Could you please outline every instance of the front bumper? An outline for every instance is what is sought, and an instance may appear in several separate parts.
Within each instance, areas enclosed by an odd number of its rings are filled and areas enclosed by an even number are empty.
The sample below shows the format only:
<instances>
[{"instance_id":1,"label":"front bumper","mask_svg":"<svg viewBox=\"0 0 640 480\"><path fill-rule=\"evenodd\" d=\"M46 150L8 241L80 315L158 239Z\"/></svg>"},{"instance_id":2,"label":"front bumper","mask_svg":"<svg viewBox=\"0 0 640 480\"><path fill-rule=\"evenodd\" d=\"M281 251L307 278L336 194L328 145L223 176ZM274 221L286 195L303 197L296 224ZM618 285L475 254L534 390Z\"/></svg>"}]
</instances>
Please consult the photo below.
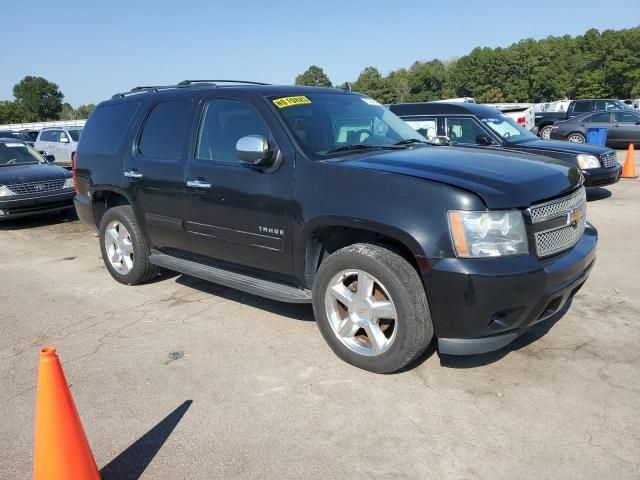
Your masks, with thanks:
<instances>
[{"instance_id":1,"label":"front bumper","mask_svg":"<svg viewBox=\"0 0 640 480\"><path fill-rule=\"evenodd\" d=\"M619 181L621 175L622 169L621 165L616 165L609 168L597 168L585 170L581 170L584 177L584 187L599 187L616 183Z\"/></svg>"},{"instance_id":2,"label":"front bumper","mask_svg":"<svg viewBox=\"0 0 640 480\"><path fill-rule=\"evenodd\" d=\"M558 255L542 260L530 255L499 259L442 259L433 263L432 268L423 278L431 310L431 314L441 353L463 355L484 353L498 349L508 344L533 325L550 317L562 309L585 282L595 262L597 231L589 223L582 237L574 247Z\"/></svg>"},{"instance_id":3,"label":"front bumper","mask_svg":"<svg viewBox=\"0 0 640 480\"><path fill-rule=\"evenodd\" d=\"M0 221L38 214L58 211L73 208L73 197L74 193L72 189L67 189L54 193L21 195L9 197L4 197L0 199Z\"/></svg>"}]
</instances>

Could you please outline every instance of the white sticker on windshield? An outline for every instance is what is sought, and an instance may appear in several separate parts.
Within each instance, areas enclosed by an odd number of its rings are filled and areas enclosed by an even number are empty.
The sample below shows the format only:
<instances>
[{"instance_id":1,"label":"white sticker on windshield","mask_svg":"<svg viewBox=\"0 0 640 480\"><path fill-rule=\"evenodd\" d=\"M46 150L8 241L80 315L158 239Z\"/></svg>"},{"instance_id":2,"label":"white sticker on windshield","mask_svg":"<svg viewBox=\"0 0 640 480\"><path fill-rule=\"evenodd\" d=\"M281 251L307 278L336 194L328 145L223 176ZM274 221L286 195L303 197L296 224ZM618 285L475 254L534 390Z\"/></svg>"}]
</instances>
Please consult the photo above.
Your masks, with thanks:
<instances>
[{"instance_id":1,"label":"white sticker on windshield","mask_svg":"<svg viewBox=\"0 0 640 480\"><path fill-rule=\"evenodd\" d=\"M24 147L25 145L21 143L5 143L5 146L8 147Z\"/></svg>"},{"instance_id":2,"label":"white sticker on windshield","mask_svg":"<svg viewBox=\"0 0 640 480\"><path fill-rule=\"evenodd\" d=\"M373 99L366 97L361 97L362 101L370 105L379 106L381 106L381 104Z\"/></svg>"}]
</instances>

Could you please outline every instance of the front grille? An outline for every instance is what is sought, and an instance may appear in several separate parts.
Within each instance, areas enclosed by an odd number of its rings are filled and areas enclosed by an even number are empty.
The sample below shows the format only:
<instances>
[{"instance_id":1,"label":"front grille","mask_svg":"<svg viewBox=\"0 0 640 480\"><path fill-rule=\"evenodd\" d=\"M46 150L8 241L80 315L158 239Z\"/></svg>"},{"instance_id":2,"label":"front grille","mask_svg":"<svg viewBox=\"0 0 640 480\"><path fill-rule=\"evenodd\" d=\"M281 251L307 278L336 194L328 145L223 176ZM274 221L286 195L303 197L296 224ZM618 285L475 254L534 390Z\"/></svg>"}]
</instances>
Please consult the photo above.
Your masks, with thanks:
<instances>
[{"instance_id":1,"label":"front grille","mask_svg":"<svg viewBox=\"0 0 640 480\"><path fill-rule=\"evenodd\" d=\"M65 179L54 179L56 180L51 180L18 184L10 185L6 185L6 188L10 190L13 194L18 195L38 193L44 193L63 189Z\"/></svg>"},{"instance_id":2,"label":"front grille","mask_svg":"<svg viewBox=\"0 0 640 480\"><path fill-rule=\"evenodd\" d=\"M565 214L586 202L586 190L582 187L572 194L566 197L536 205L533 206L528 209L532 223L536 224L547 220L561 216Z\"/></svg>"},{"instance_id":3,"label":"front grille","mask_svg":"<svg viewBox=\"0 0 640 480\"><path fill-rule=\"evenodd\" d=\"M611 168L618 164L616 154L615 152L610 152L608 153L602 154L600 157L600 162L603 168Z\"/></svg>"},{"instance_id":4,"label":"front grille","mask_svg":"<svg viewBox=\"0 0 640 480\"><path fill-rule=\"evenodd\" d=\"M542 229L534 233L536 252L539 257L546 257L564 251L576 244L584 232L586 225L587 210L585 189L582 187L577 191L566 197L542 204L533 206L528 209L533 225L548 221L554 225L552 228L544 229L544 225L539 225ZM558 219L564 219L563 223L558 226Z\"/></svg>"}]
</instances>

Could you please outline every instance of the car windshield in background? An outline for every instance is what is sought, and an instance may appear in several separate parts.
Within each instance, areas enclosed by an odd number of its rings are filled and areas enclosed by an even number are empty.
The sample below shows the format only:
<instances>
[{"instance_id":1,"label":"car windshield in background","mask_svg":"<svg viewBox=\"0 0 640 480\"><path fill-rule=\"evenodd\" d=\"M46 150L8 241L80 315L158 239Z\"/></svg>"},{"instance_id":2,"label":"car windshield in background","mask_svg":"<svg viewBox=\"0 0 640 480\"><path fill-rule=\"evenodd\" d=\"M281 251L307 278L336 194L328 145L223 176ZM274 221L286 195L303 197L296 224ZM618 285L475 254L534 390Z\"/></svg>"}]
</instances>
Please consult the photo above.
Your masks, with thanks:
<instances>
[{"instance_id":1,"label":"car windshield in background","mask_svg":"<svg viewBox=\"0 0 640 480\"><path fill-rule=\"evenodd\" d=\"M28 140L28 137L27 137L19 132L9 131L4 131L0 132L0 138L13 138L21 140Z\"/></svg>"},{"instance_id":2,"label":"car windshield in background","mask_svg":"<svg viewBox=\"0 0 640 480\"><path fill-rule=\"evenodd\" d=\"M78 142L79 141L82 130L81 129L78 129L74 130L68 130L68 132L74 142Z\"/></svg>"},{"instance_id":3,"label":"car windshield in background","mask_svg":"<svg viewBox=\"0 0 640 480\"><path fill-rule=\"evenodd\" d=\"M0 167L15 165L34 164L44 163L44 159L36 152L29 147L22 143L0 142Z\"/></svg>"},{"instance_id":4,"label":"car windshield in background","mask_svg":"<svg viewBox=\"0 0 640 480\"><path fill-rule=\"evenodd\" d=\"M384 149L407 148L415 144L426 144L426 139L390 111L377 102L367 97L351 94L329 93L320 93L291 97L277 97L271 99L275 107L280 113L303 149L312 158L324 158L357 153L368 150Z\"/></svg>"},{"instance_id":5,"label":"car windshield in background","mask_svg":"<svg viewBox=\"0 0 640 480\"><path fill-rule=\"evenodd\" d=\"M508 142L514 142L522 140L529 140L538 139L538 137L521 126L507 115L499 114L495 117L489 118L483 118L482 122L503 139Z\"/></svg>"}]
</instances>

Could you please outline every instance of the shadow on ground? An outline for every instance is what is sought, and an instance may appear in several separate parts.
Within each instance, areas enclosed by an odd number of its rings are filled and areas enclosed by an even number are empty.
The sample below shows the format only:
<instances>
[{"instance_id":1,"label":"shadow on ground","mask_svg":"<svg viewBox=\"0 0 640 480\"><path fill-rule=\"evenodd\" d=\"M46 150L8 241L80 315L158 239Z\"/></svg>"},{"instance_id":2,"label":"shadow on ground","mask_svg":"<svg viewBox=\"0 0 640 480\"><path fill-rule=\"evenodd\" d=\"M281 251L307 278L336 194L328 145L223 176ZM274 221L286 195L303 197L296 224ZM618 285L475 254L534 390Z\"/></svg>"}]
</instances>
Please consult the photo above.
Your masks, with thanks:
<instances>
[{"instance_id":1,"label":"shadow on ground","mask_svg":"<svg viewBox=\"0 0 640 480\"><path fill-rule=\"evenodd\" d=\"M598 187L596 188L589 188L586 190L587 196L587 201L589 202L602 200L611 197L612 193L608 190L604 188Z\"/></svg>"},{"instance_id":2,"label":"shadow on ground","mask_svg":"<svg viewBox=\"0 0 640 480\"><path fill-rule=\"evenodd\" d=\"M167 416L155 426L100 470L101 480L138 480L142 474L171 434L193 402L192 400L187 400Z\"/></svg>"},{"instance_id":3,"label":"shadow on ground","mask_svg":"<svg viewBox=\"0 0 640 480\"><path fill-rule=\"evenodd\" d=\"M75 209L71 210L45 214L41 214L13 219L4 220L0 222L0 230L19 230L31 228L42 227L63 223L72 222L78 220Z\"/></svg>"}]
</instances>

